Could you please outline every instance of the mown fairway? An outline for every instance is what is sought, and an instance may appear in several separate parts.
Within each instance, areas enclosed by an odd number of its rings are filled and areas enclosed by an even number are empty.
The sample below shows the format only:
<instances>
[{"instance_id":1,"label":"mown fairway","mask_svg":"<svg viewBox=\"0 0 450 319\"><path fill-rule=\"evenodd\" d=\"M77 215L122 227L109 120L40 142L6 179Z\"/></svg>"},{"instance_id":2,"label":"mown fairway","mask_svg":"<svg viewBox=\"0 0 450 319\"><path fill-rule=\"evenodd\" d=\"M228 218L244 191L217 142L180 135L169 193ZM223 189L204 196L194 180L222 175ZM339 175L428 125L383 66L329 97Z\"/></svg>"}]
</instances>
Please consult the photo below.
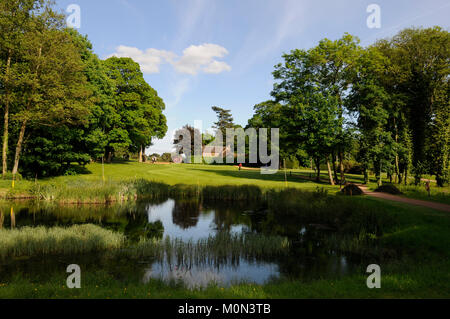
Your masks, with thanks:
<instances>
[{"instance_id":1,"label":"mown fairway","mask_svg":"<svg viewBox=\"0 0 450 319\"><path fill-rule=\"evenodd\" d=\"M0 180L0 196L5 198L8 194L12 197L25 196L30 193L30 189L36 184L43 185L53 185L57 187L62 185L71 186L79 184L83 187L82 182L99 183L99 185L141 179L164 183L170 185L182 184L204 186L209 185L213 186L228 185L254 185L265 189L272 188L281 189L286 187L303 189L311 192L318 188L322 188L333 194L339 191L339 186L331 186L327 181L326 171L321 175L322 181L318 183L308 179L314 179L314 171L306 169L296 169L280 170L276 174L264 175L257 169L244 169L240 172L237 167L224 165L168 164L152 164L129 161L104 165L104 183L102 175L102 165L97 163L90 164L80 170L81 174L74 176L65 176L36 180L23 180L15 181L13 190L11 180ZM432 181L431 186L431 197L427 194L423 185L415 186L397 185L407 197L440 202L450 204L450 186L439 188ZM345 174L347 182L362 183L364 177L360 175ZM372 190L376 188L375 177L371 176L368 186Z\"/></svg>"}]
</instances>

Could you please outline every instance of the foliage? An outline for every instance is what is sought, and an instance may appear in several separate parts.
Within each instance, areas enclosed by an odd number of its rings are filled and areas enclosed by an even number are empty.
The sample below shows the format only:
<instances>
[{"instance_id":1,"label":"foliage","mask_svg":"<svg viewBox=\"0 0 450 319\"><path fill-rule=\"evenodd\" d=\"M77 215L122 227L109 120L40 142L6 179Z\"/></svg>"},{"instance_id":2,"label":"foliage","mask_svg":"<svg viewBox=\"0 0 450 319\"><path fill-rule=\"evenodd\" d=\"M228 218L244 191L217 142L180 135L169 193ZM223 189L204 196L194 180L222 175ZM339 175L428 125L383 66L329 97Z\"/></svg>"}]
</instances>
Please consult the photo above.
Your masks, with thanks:
<instances>
[{"instance_id":1,"label":"foliage","mask_svg":"<svg viewBox=\"0 0 450 319\"><path fill-rule=\"evenodd\" d=\"M345 186L341 191L342 194L353 196L354 195L363 195L363 192L357 185L353 184L349 184Z\"/></svg>"},{"instance_id":2,"label":"foliage","mask_svg":"<svg viewBox=\"0 0 450 319\"><path fill-rule=\"evenodd\" d=\"M402 194L402 192L394 185L390 184L386 184L379 187L374 191L377 192L382 192L391 194L396 195Z\"/></svg>"}]
</instances>

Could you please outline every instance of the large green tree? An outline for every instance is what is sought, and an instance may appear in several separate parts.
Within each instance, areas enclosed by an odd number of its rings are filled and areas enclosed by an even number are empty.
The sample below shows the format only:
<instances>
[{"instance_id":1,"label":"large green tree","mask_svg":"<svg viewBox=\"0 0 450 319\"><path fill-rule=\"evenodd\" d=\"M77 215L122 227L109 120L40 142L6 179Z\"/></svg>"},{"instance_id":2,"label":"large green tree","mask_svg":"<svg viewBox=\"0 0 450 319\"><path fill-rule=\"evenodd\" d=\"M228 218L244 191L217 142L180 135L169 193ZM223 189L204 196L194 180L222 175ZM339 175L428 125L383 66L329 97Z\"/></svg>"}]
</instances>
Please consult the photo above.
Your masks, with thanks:
<instances>
[{"instance_id":1,"label":"large green tree","mask_svg":"<svg viewBox=\"0 0 450 319\"><path fill-rule=\"evenodd\" d=\"M87 98L90 93L86 86L86 82L83 72L83 67L81 59L69 35L63 30L64 22L64 17L54 12L50 8L46 8L39 16L32 16L31 20L34 25L34 30L25 33L21 46L21 60L19 67L21 76L20 81L15 89L17 93L15 98L16 110L13 117L19 124L19 132L16 144L14 162L12 171L13 175L18 172L19 162L27 127L35 127L44 126L55 127L66 124L83 123L89 113L89 105Z\"/></svg>"},{"instance_id":2,"label":"large green tree","mask_svg":"<svg viewBox=\"0 0 450 319\"><path fill-rule=\"evenodd\" d=\"M330 183L334 184L334 179L331 175L330 157L337 148L342 137L343 118L342 114L341 99L336 93L336 88L331 85L324 85L323 74L319 75L318 71L321 67L320 57L315 48L308 50L294 50L289 54L283 55L284 63L276 66L273 74L276 81L272 94L277 102L283 104L283 114L280 118L280 131L282 136L287 135L286 140L294 152L303 148L315 162L317 169L317 179L320 180L320 164L323 159L327 165Z\"/></svg>"},{"instance_id":3,"label":"large green tree","mask_svg":"<svg viewBox=\"0 0 450 319\"><path fill-rule=\"evenodd\" d=\"M17 80L21 78L21 71L20 63L22 59L23 52L22 52L25 35L36 31L36 24L32 21L47 16L36 14L40 11L44 11L48 10L48 2L43 0L5 0L0 2L0 78L1 106L3 109L3 129L2 152L2 174L4 178L7 171L8 159L8 149L10 116L11 108L15 94L21 94L14 89L18 85Z\"/></svg>"},{"instance_id":4,"label":"large green tree","mask_svg":"<svg viewBox=\"0 0 450 319\"><path fill-rule=\"evenodd\" d=\"M105 132L108 137L108 143L106 146L106 155L109 162L114 154L121 151L139 152L139 159L141 162L144 149L151 145L152 138L163 138L167 130L166 119L162 112L165 108L163 100L159 97L157 93L144 79L139 64L128 58L122 58L112 57L104 61L108 77L114 82L115 106L115 116L111 124Z\"/></svg>"},{"instance_id":5,"label":"large green tree","mask_svg":"<svg viewBox=\"0 0 450 319\"><path fill-rule=\"evenodd\" d=\"M416 184L420 182L421 175L428 172L436 175L441 186L446 179L448 168L448 133L449 126L447 116L449 112L448 94L450 43L450 33L438 27L423 29L412 28L403 30L391 39L379 41L376 45L390 61L391 65L385 77L395 82L388 85L392 92L400 96L404 105L401 110L408 122L411 133L413 153L412 161ZM430 154L435 154L440 159L436 162L428 160ZM436 149L435 145L442 145ZM441 150L436 153L437 149Z\"/></svg>"}]
</instances>

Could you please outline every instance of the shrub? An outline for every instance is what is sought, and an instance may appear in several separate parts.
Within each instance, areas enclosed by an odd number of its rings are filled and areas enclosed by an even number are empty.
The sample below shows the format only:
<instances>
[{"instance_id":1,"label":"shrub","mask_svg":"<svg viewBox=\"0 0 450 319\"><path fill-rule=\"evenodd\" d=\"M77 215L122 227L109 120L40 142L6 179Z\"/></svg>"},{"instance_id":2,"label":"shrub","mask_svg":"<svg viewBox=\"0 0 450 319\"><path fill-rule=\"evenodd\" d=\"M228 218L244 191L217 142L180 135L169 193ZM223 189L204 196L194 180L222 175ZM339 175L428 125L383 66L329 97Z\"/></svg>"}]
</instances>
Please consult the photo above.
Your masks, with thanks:
<instances>
[{"instance_id":1,"label":"shrub","mask_svg":"<svg viewBox=\"0 0 450 319\"><path fill-rule=\"evenodd\" d=\"M376 192L380 192L387 193L391 194L396 195L402 194L402 192L395 186L391 184L386 184L379 187L374 191Z\"/></svg>"},{"instance_id":2,"label":"shrub","mask_svg":"<svg viewBox=\"0 0 450 319\"><path fill-rule=\"evenodd\" d=\"M344 173L353 174L362 174L363 172L363 168L361 164L355 161L344 160L343 163L344 169ZM341 166L337 165L337 168L340 173L340 167Z\"/></svg>"},{"instance_id":3,"label":"shrub","mask_svg":"<svg viewBox=\"0 0 450 319\"><path fill-rule=\"evenodd\" d=\"M362 195L363 193L363 191L357 186L353 184L349 184L345 186L341 191L343 194L352 196L353 195Z\"/></svg>"},{"instance_id":4,"label":"shrub","mask_svg":"<svg viewBox=\"0 0 450 319\"><path fill-rule=\"evenodd\" d=\"M291 157L285 160L286 169L298 169L300 166L299 162L295 157Z\"/></svg>"}]
</instances>

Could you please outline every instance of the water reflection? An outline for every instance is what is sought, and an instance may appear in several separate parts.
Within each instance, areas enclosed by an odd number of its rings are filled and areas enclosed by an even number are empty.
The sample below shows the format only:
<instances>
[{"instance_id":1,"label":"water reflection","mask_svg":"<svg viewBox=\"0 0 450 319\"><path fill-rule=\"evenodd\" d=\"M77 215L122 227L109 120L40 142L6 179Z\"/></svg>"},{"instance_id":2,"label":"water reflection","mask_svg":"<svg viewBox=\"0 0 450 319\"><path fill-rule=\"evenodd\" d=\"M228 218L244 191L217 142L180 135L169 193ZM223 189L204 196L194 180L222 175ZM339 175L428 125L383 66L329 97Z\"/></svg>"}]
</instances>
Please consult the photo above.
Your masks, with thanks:
<instances>
[{"instance_id":1,"label":"water reflection","mask_svg":"<svg viewBox=\"0 0 450 319\"><path fill-rule=\"evenodd\" d=\"M11 207L11 214L10 212L11 218L11 229L14 229L16 226L16 220L15 216L14 209L15 208Z\"/></svg>"},{"instance_id":2,"label":"water reflection","mask_svg":"<svg viewBox=\"0 0 450 319\"><path fill-rule=\"evenodd\" d=\"M152 278L167 280L180 280L190 287L207 285L212 282L222 285L243 281L253 282L260 284L278 278L288 278L306 280L329 276L339 276L354 270L357 264L346 256L337 254L324 245L324 238L330 235L330 230L323 229L320 225L306 224L300 217L279 215L278 212L268 210L262 203L253 203L205 202L168 199L164 201L149 201L107 206L68 206L48 205L41 203L15 203L10 206L0 204L0 228L44 225L49 226L66 226L75 224L92 223L125 234L130 241L139 241L142 237L179 238L184 241L203 239L221 232L238 233L253 233L288 237L292 245L288 254L277 256L261 256L257 258L227 258L195 263L187 263L166 256L161 260L150 259L135 261L98 261L99 256L86 258L86 268L103 269L120 278L127 277L138 277L144 282ZM22 271L48 274L49 269L58 269L60 257L47 257L46 263L55 262L55 266L49 267L30 266L31 261L23 261L9 267L10 275ZM0 276L5 275L5 266L0 264ZM2 214L10 208L11 212L10 216Z\"/></svg>"},{"instance_id":3,"label":"water reflection","mask_svg":"<svg viewBox=\"0 0 450 319\"><path fill-rule=\"evenodd\" d=\"M150 278L161 279L165 281L181 281L190 288L204 287L210 284L216 284L220 286L227 286L236 283L248 282L262 284L278 277L279 275L278 265L274 263L254 263L247 261L241 261L238 267L227 265L219 268L211 267L188 267L184 265L171 265L167 263L154 263L145 271L144 282L148 282Z\"/></svg>"},{"instance_id":4,"label":"water reflection","mask_svg":"<svg viewBox=\"0 0 450 319\"><path fill-rule=\"evenodd\" d=\"M172 203L174 203L172 211L172 220L173 224L177 225L183 229L187 229L196 226L199 218L200 213L202 209L201 205L198 201L186 200L179 200Z\"/></svg>"}]
</instances>

